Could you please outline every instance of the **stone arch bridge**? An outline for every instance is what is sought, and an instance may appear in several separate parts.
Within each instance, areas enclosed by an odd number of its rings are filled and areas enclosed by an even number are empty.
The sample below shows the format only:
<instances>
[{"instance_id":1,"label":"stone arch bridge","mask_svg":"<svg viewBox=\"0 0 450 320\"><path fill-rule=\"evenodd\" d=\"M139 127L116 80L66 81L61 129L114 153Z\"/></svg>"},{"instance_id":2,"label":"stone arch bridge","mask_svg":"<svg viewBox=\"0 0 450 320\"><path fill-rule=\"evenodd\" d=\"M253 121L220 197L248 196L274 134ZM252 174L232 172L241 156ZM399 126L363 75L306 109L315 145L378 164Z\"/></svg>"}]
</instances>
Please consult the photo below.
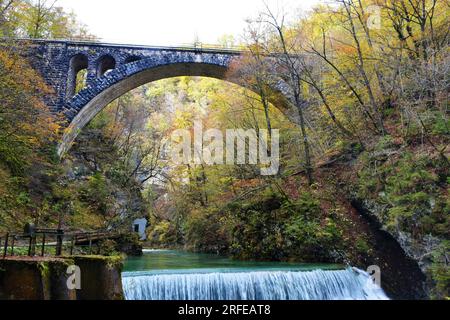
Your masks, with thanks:
<instances>
[{"instance_id":1,"label":"stone arch bridge","mask_svg":"<svg viewBox=\"0 0 450 320\"><path fill-rule=\"evenodd\" d=\"M54 93L46 98L46 103L54 113L63 114L67 121L67 127L58 148L58 154L62 157L70 148L81 129L99 112L110 103L128 91L150 82L177 76L199 76L210 77L238 83L238 79L227 79L227 72L232 62L241 57L244 52L220 48L216 49L208 49L188 47L162 47L110 44L91 42L49 40L16 40L25 47L31 64L42 76L48 85L53 89ZM276 94L273 103L286 114L288 109L288 88L282 81L274 84ZM81 70L86 70L86 82L84 88L76 93L76 82L77 76Z\"/></svg>"}]
</instances>

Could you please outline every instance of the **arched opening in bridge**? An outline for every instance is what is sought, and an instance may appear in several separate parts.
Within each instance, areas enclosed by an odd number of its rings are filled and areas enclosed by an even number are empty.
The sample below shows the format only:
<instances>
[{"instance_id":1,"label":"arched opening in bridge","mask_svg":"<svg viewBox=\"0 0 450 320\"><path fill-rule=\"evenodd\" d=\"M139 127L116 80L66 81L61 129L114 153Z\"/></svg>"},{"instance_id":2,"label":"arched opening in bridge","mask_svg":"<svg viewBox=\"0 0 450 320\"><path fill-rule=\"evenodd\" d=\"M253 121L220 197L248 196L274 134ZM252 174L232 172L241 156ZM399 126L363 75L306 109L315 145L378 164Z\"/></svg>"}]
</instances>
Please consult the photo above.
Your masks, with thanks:
<instances>
[{"instance_id":1,"label":"arched opening in bridge","mask_svg":"<svg viewBox=\"0 0 450 320\"><path fill-rule=\"evenodd\" d=\"M116 68L116 60L110 55L104 55L106 56L102 56L98 61L97 66L97 78L98 78L104 75L108 72Z\"/></svg>"},{"instance_id":2,"label":"arched opening in bridge","mask_svg":"<svg viewBox=\"0 0 450 320\"><path fill-rule=\"evenodd\" d=\"M113 101L128 92L145 84L164 79L182 76L205 77L234 82L238 80L234 79L228 79L227 74L228 67L217 64L197 62L190 62L186 63L180 62L159 65L149 68L144 68L140 71L125 77L121 80L113 82L103 89L102 83L115 77L121 77L123 71L116 69L109 74L103 76L98 81L102 80L99 85L98 94L92 97L91 92L85 91L70 101L70 105L77 105L76 108L80 108L72 119L70 119L70 124L65 131L62 141L58 148L58 153L61 157L69 150L72 144L81 130L102 110ZM274 92L269 98L272 104L287 115L290 109L290 104L286 97L279 92Z\"/></svg>"},{"instance_id":3,"label":"arched opening in bridge","mask_svg":"<svg viewBox=\"0 0 450 320\"><path fill-rule=\"evenodd\" d=\"M85 88L87 79L88 59L86 55L82 54L77 54L71 58L69 68L69 72L67 84L67 93L66 95L70 100L73 96L84 88Z\"/></svg>"},{"instance_id":4,"label":"arched opening in bridge","mask_svg":"<svg viewBox=\"0 0 450 320\"><path fill-rule=\"evenodd\" d=\"M127 92L107 105L93 117L85 127L80 129L73 149L67 155L64 163L72 166L71 171L86 178L88 186L86 198L94 203L102 213L122 216L121 206L116 213L116 206L107 204L99 205L96 196L103 193L112 181L121 181L121 188L129 188L125 194L121 195L121 199L128 197L136 191L144 197L157 195L158 200L148 202L161 213L171 215L174 194L173 187L178 186L177 191L183 192L187 179L198 185L214 184L213 179L206 183L205 176L199 173L200 167L193 163L188 165L171 160L171 141L173 132L178 129L190 131L197 121L202 123L206 140L206 131L215 130L222 132L225 140L227 129L262 129L267 128L263 107L258 102L258 96L249 90L235 84L220 80L206 77L171 77L143 85ZM251 179L260 176L260 164L250 164L247 156L246 163L205 165L207 172L217 171L219 175L226 175L235 170L242 179ZM299 131L275 106L270 104L270 113L274 128L279 128L280 123L286 124ZM129 232L138 232L143 236L142 228L138 228L135 218L149 218L143 212L138 215L124 216L131 218L123 223ZM219 190L209 190L207 196L205 192L195 192L204 204L213 199ZM228 186L226 182L218 179L216 184ZM130 181L137 182L137 187L130 187ZM111 179L107 183L100 173ZM223 148L223 159L226 159L226 148ZM133 206L127 204L126 209L130 211ZM120 163L119 168L111 164L116 162ZM245 142L250 144L250 138Z\"/></svg>"}]
</instances>

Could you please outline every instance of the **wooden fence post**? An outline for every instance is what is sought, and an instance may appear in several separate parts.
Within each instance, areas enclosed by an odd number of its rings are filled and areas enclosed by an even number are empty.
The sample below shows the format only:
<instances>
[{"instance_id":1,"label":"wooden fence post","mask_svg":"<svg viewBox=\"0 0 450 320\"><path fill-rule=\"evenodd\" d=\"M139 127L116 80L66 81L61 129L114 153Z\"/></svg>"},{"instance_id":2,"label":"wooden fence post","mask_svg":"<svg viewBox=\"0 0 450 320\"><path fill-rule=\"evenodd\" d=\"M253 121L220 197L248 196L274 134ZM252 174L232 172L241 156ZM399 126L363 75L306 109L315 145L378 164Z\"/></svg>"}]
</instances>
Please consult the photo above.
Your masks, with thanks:
<instances>
[{"instance_id":1,"label":"wooden fence post","mask_svg":"<svg viewBox=\"0 0 450 320\"><path fill-rule=\"evenodd\" d=\"M41 252L41 256L44 257L45 253L45 247L46 237L46 233L43 233L42 243Z\"/></svg>"},{"instance_id":2,"label":"wooden fence post","mask_svg":"<svg viewBox=\"0 0 450 320\"><path fill-rule=\"evenodd\" d=\"M11 256L14 256L15 242L15 240L16 236L14 235L12 236L11 251Z\"/></svg>"},{"instance_id":3,"label":"wooden fence post","mask_svg":"<svg viewBox=\"0 0 450 320\"><path fill-rule=\"evenodd\" d=\"M76 240L76 236L74 235L72 235L71 243L70 252L71 257L73 254L74 247Z\"/></svg>"},{"instance_id":4,"label":"wooden fence post","mask_svg":"<svg viewBox=\"0 0 450 320\"><path fill-rule=\"evenodd\" d=\"M32 234L34 235L31 235L30 242L30 256L35 256L36 252L36 234Z\"/></svg>"},{"instance_id":5,"label":"wooden fence post","mask_svg":"<svg viewBox=\"0 0 450 320\"><path fill-rule=\"evenodd\" d=\"M28 256L31 256L32 254L32 237L30 234L29 239L29 245L28 252Z\"/></svg>"},{"instance_id":6,"label":"wooden fence post","mask_svg":"<svg viewBox=\"0 0 450 320\"><path fill-rule=\"evenodd\" d=\"M5 260L7 253L8 243L9 233L6 233L4 247L3 257Z\"/></svg>"},{"instance_id":7,"label":"wooden fence post","mask_svg":"<svg viewBox=\"0 0 450 320\"><path fill-rule=\"evenodd\" d=\"M89 255L93 254L92 253L92 240L91 235L88 235L89 243Z\"/></svg>"},{"instance_id":8,"label":"wooden fence post","mask_svg":"<svg viewBox=\"0 0 450 320\"><path fill-rule=\"evenodd\" d=\"M58 229L57 232L57 241L56 252L56 256L61 256L62 252L62 248L63 242L64 231L60 229Z\"/></svg>"}]
</instances>

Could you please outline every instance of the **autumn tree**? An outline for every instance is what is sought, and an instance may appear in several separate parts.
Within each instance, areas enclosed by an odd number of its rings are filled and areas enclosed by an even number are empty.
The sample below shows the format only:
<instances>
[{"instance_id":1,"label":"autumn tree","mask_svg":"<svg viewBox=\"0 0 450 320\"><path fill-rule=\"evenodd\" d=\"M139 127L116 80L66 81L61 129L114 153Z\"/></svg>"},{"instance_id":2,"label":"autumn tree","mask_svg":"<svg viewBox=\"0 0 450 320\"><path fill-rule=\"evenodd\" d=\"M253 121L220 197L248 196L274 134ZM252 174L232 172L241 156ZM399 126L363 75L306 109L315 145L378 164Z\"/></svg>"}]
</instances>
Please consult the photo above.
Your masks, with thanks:
<instances>
[{"instance_id":1,"label":"autumn tree","mask_svg":"<svg viewBox=\"0 0 450 320\"><path fill-rule=\"evenodd\" d=\"M302 135L305 163L305 169L309 184L313 184L313 170L311 157L309 136L307 130L304 109L308 106L302 94L302 77L298 65L300 60L296 58L285 32L285 15L276 16L267 5L266 12L262 13L256 21L257 24L265 25L265 31L271 36L268 43L256 43L256 47L262 46L266 56L274 52L277 54L271 57L276 64L276 68L277 76L281 77L289 86L290 92L295 107L297 111Z\"/></svg>"},{"instance_id":2,"label":"autumn tree","mask_svg":"<svg viewBox=\"0 0 450 320\"><path fill-rule=\"evenodd\" d=\"M80 39L95 40L96 38L88 32L87 27L78 21L75 14L65 11L62 7L58 6L58 0L6 0L0 2L0 24L3 36L11 37L34 38L47 38L56 39L61 38L68 39L73 38Z\"/></svg>"}]
</instances>

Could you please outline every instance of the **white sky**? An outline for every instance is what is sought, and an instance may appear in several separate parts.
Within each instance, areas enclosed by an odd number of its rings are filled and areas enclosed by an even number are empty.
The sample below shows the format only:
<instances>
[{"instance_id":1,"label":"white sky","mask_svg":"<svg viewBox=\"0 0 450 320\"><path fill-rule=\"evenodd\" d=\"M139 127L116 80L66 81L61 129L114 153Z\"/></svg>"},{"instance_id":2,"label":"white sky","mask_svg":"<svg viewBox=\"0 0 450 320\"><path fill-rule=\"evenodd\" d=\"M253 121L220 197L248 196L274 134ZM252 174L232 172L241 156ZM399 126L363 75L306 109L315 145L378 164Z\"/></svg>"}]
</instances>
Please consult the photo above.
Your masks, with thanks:
<instances>
[{"instance_id":1,"label":"white sky","mask_svg":"<svg viewBox=\"0 0 450 320\"><path fill-rule=\"evenodd\" d=\"M238 40L245 26L245 19L256 17L258 13L263 7L263 0L59 0L56 4L68 10L73 10L77 15L79 20L88 26L91 32L106 42L124 43L131 44L174 45L193 43L196 36L201 42L212 44L217 43L218 38L225 34L234 35ZM283 7L288 14L295 15L299 10L305 10L322 0L266 0L271 8Z\"/></svg>"}]
</instances>

